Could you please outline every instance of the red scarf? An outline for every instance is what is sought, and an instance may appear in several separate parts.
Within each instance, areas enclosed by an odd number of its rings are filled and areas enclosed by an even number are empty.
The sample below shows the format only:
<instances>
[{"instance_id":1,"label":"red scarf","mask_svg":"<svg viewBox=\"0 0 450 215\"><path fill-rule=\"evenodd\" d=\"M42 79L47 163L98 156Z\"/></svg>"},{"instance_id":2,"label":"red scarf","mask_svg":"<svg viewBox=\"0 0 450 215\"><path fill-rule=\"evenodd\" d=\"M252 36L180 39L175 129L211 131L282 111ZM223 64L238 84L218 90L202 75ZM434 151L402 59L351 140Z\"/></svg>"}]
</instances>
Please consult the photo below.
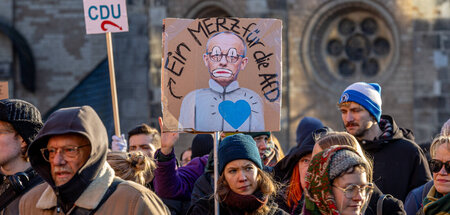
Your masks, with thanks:
<instances>
[{"instance_id":1,"label":"red scarf","mask_svg":"<svg viewBox=\"0 0 450 215\"><path fill-rule=\"evenodd\" d=\"M250 195L241 195L236 193L231 190L230 190L228 194L226 196L223 201L229 207L245 211L246 212L251 212L257 210L265 205L268 201L268 200L267 196L262 194L263 193L259 191L255 191L254 194Z\"/></svg>"}]
</instances>

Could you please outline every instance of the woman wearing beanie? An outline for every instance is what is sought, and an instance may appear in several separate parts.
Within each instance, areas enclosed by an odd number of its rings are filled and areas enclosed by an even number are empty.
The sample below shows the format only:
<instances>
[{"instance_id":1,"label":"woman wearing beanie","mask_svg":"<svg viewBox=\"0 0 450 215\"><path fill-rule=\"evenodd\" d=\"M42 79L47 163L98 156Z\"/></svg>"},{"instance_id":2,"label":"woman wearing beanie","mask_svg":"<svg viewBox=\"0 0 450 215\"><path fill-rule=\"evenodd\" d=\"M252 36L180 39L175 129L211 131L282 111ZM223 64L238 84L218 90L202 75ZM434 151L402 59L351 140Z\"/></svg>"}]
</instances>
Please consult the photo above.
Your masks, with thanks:
<instances>
[{"instance_id":1,"label":"woman wearing beanie","mask_svg":"<svg viewBox=\"0 0 450 215\"><path fill-rule=\"evenodd\" d=\"M353 147L345 146L334 146L316 154L311 161L306 177L305 202L303 206L302 214L307 215L325 214L336 215L340 214L345 215L352 214L356 215L363 214L373 188L371 181L371 174L372 170L366 160L359 155Z\"/></svg>"},{"instance_id":2,"label":"woman wearing beanie","mask_svg":"<svg viewBox=\"0 0 450 215\"><path fill-rule=\"evenodd\" d=\"M276 191L276 186L270 176L266 173L262 171L262 164L256 144L251 136L242 134L236 134L223 139L219 146L218 155L219 165L218 163L219 176L217 184L217 192L215 196L220 202L220 215L234 214L251 215L251 214L278 215L287 213L278 208L277 204L271 200ZM209 198L200 200L190 207L188 214L205 214L206 210L210 215L214 214L214 196Z\"/></svg>"},{"instance_id":3,"label":"woman wearing beanie","mask_svg":"<svg viewBox=\"0 0 450 215\"><path fill-rule=\"evenodd\" d=\"M367 209L365 211L364 215L402 215L406 214L402 201L396 198L391 195L385 195L374 183L373 186L374 188L369 200ZM366 157L355 137L351 135L346 132L339 132L329 131L322 135L317 141L314 147L312 155L313 156L319 152L329 148L332 146L344 145L349 146L355 149L359 154L370 166L372 169L372 161ZM380 202L380 209L377 208L378 202Z\"/></svg>"}]
</instances>

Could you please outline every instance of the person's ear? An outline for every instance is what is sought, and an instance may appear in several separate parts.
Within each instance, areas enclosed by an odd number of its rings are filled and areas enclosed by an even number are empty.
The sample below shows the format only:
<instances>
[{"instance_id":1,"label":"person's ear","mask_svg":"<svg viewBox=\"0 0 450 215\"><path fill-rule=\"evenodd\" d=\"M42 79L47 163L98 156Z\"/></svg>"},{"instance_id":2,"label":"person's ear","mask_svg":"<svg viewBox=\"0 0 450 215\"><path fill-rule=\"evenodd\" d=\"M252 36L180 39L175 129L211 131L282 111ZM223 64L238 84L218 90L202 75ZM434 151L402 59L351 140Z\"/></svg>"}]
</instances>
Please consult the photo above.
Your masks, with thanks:
<instances>
[{"instance_id":1,"label":"person's ear","mask_svg":"<svg viewBox=\"0 0 450 215\"><path fill-rule=\"evenodd\" d=\"M248 62L248 58L246 57L244 57L241 62L241 70L244 70Z\"/></svg>"},{"instance_id":2,"label":"person's ear","mask_svg":"<svg viewBox=\"0 0 450 215\"><path fill-rule=\"evenodd\" d=\"M203 60L206 67L209 67L208 62L208 56L205 52L205 54L203 54Z\"/></svg>"},{"instance_id":3,"label":"person's ear","mask_svg":"<svg viewBox=\"0 0 450 215\"><path fill-rule=\"evenodd\" d=\"M19 140L21 143L21 148L22 150L26 150L28 145L24 139L19 135L18 136Z\"/></svg>"}]
</instances>

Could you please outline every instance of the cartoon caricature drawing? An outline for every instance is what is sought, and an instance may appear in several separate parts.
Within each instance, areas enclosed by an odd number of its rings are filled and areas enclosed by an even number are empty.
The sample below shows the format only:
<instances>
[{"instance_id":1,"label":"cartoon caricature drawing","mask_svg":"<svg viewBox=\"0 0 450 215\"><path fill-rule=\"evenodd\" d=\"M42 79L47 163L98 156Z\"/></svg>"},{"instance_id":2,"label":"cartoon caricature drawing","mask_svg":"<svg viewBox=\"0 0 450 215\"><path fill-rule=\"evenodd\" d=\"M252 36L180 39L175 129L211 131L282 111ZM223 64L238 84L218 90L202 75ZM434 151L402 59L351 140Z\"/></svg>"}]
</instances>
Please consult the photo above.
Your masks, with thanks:
<instances>
[{"instance_id":1,"label":"cartoon caricature drawing","mask_svg":"<svg viewBox=\"0 0 450 215\"><path fill-rule=\"evenodd\" d=\"M184 98L181 105L178 128L193 128L198 131L264 131L264 113L262 100L258 94L249 89L240 87L237 78L240 71L245 69L248 62L246 55L247 49L245 42L240 36L231 32L220 32L211 36L206 45L206 53L203 54L203 61L208 70L210 77L209 82L209 88L198 89L190 92Z\"/></svg>"}]
</instances>

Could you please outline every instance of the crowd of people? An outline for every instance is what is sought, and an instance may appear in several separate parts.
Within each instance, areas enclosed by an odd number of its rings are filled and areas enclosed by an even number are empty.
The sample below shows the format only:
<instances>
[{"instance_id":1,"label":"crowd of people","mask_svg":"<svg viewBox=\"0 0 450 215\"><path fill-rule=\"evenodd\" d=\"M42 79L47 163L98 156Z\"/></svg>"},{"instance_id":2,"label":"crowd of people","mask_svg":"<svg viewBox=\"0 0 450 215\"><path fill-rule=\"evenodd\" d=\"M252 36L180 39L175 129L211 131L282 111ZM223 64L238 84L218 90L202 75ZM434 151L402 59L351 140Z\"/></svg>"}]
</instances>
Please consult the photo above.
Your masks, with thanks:
<instances>
[{"instance_id":1,"label":"crowd of people","mask_svg":"<svg viewBox=\"0 0 450 215\"><path fill-rule=\"evenodd\" d=\"M306 215L327 214L366 214L371 215L390 214L450 214L450 118L431 143L428 159L421 147L415 143L412 131L398 126L392 116L382 115L381 88L377 83L356 82L347 87L341 95L337 107L340 112L346 131L335 131L314 117L304 117L297 126L296 145L285 154L276 138L271 132L223 133L217 149L217 180L214 180L214 140L211 134L197 134L190 147L176 156L174 146L179 140L179 133L161 132L145 124L140 125L130 131L127 136L113 136L110 144L105 127L95 111L89 106L64 108L56 111L43 123L39 110L29 102L17 99L0 99L0 214L173 214L215 214L217 200L219 214L302 214ZM160 117L159 122L163 128L163 122Z\"/></svg>"}]
</instances>

